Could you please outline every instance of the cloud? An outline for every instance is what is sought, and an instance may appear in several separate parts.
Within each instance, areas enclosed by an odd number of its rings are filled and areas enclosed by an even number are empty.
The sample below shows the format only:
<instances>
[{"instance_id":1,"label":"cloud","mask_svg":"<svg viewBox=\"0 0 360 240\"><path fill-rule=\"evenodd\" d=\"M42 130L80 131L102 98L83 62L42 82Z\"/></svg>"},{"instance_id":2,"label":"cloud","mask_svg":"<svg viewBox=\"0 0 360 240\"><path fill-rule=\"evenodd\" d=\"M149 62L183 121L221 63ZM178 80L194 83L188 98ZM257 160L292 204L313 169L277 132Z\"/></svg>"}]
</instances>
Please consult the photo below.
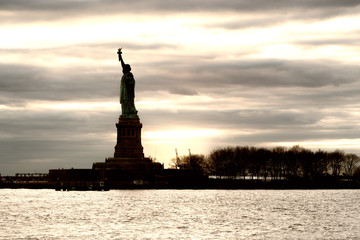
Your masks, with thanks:
<instances>
[{"instance_id":1,"label":"cloud","mask_svg":"<svg viewBox=\"0 0 360 240\"><path fill-rule=\"evenodd\" d=\"M226 11L230 12L247 13L262 13L277 12L289 17L289 12L296 13L295 16L290 16L290 18L310 18L315 19L332 17L351 12L355 14L356 9L359 5L358 1L348 0L341 1L335 0L326 1L310 0L295 1L277 0L270 1L260 0L255 0L251 1L243 0L233 0L229 1L215 0L210 2L205 0L194 1L190 0L178 1L171 0L167 1L153 0L116 1L114 0L72 1L65 0L59 1L32 0L34 1L14 0L4 0L0 2L0 7L5 13L1 18L2 22L16 22L25 20L38 21L44 21L60 19L67 19L82 18L90 16L129 15L141 15L145 13L153 15L181 13L186 12L222 12Z\"/></svg>"},{"instance_id":2,"label":"cloud","mask_svg":"<svg viewBox=\"0 0 360 240\"><path fill-rule=\"evenodd\" d=\"M285 88L290 87L319 88L319 87L344 85L357 82L360 72L357 66L327 61L301 61L279 60L267 59L269 60L231 61L220 62L210 61L196 61L194 58L192 62L198 63L179 67L165 64L161 67L168 70L160 73L156 76L146 76L140 75L141 78L148 78L151 85L146 83L143 87L149 90L163 90L173 92L174 87L181 89L181 86L191 86L195 92L219 92L224 89L232 90L235 86L276 88L281 87Z\"/></svg>"},{"instance_id":3,"label":"cloud","mask_svg":"<svg viewBox=\"0 0 360 240\"><path fill-rule=\"evenodd\" d=\"M347 46L345 47L353 46L357 47L358 46L357 41L358 43L359 36L360 34L356 34L355 36L352 34L348 34L348 36L337 37L333 38L322 38L312 39L298 40L293 42L294 44L299 45L303 45L308 47L312 47L314 48L325 45L340 46Z\"/></svg>"},{"instance_id":4,"label":"cloud","mask_svg":"<svg viewBox=\"0 0 360 240\"><path fill-rule=\"evenodd\" d=\"M196 95L198 94L195 89L188 87L190 88L182 87L174 87L176 88L171 88L169 91L170 93L182 95L188 95L193 96L191 95Z\"/></svg>"},{"instance_id":5,"label":"cloud","mask_svg":"<svg viewBox=\"0 0 360 240\"><path fill-rule=\"evenodd\" d=\"M283 23L287 21L289 19L279 17L277 18L273 16L271 17L266 17L262 15L260 17L251 15L245 18L244 17L237 19L226 20L222 19L217 19L217 21L211 21L210 23L206 23L202 25L202 27L207 28L223 28L229 30L234 30L252 28L259 28L268 27Z\"/></svg>"},{"instance_id":6,"label":"cloud","mask_svg":"<svg viewBox=\"0 0 360 240\"><path fill-rule=\"evenodd\" d=\"M117 90L116 86L118 82L116 78L115 73L111 74L103 69L92 70L85 67L81 69L77 68L58 69L19 64L0 64L0 69L1 73L0 78L0 91L2 94L2 104L8 104L33 100L70 100L91 99L106 98L117 95Z\"/></svg>"},{"instance_id":7,"label":"cloud","mask_svg":"<svg viewBox=\"0 0 360 240\"><path fill-rule=\"evenodd\" d=\"M341 1L335 0L320 1L314 0L289 1L283 0L276 0L269 2L270 1L258 0L248 1L244 0L236 1L226 1L216 0L209 2L205 0L194 1L188 0L181 1L181 2L173 0L166 1L154 0L147 1L141 0L125 0L121 1L111 0L75 1L63 0L61 1L51 2L44 0L35 0L31 1L17 0L3 0L0 4L1 9L12 10L16 9L25 10L35 10L40 11L59 10L76 11L84 9L85 10L102 6L108 10L115 9L111 11L129 11L137 9L141 11L145 9L156 9L157 11L166 10L176 11L205 10L229 10L248 11L285 9L308 8L350 8L358 6L358 2L350 0L345 0Z\"/></svg>"},{"instance_id":8,"label":"cloud","mask_svg":"<svg viewBox=\"0 0 360 240\"><path fill-rule=\"evenodd\" d=\"M91 168L92 162L104 161L105 157L110 157L112 155L111 151L111 143L109 144L109 149L107 151L105 146L103 145L105 141L101 138L95 139L88 138L87 144L83 140L79 141L75 141L70 138L67 140L45 139L39 140L28 138L30 139L12 139L0 140L0 150L2 154L0 165L2 175L26 171L27 172L42 172L47 173L49 169L58 168L69 168L73 167L82 168ZM98 144L102 139L102 145ZM91 146L91 151L89 150L89 146ZM110 156L106 154L111 154Z\"/></svg>"},{"instance_id":9,"label":"cloud","mask_svg":"<svg viewBox=\"0 0 360 240\"><path fill-rule=\"evenodd\" d=\"M174 65L172 58L164 59L163 63L155 62L134 63L133 69L136 81L137 100L141 99L144 92L151 92L166 91L173 94L190 96L206 94L231 97L235 94L239 94L239 89L258 88L266 88L270 89L281 88L310 88L321 88L329 86L345 86L357 83L359 79L360 71L356 65L344 64L332 61L300 61L266 59L258 60L248 60L220 61L212 59L200 59L195 57ZM45 67L33 65L17 64L0 64L0 90L1 94L0 103L5 104L23 104L30 100L69 101L79 101L83 100L100 101L110 100L117 102L118 91L121 74L121 69L116 65L93 64L89 65L78 66L74 68L70 66L64 66L60 68L53 66Z\"/></svg>"},{"instance_id":10,"label":"cloud","mask_svg":"<svg viewBox=\"0 0 360 240\"><path fill-rule=\"evenodd\" d=\"M25 171L41 171L46 172L50 169L63 167L67 168L74 167L91 168L92 162L100 161L104 161L105 157L112 156L116 138L116 130L115 125L117 112L106 112L99 109L86 111L84 108L79 111L73 110L58 110L40 109L16 108L11 110L2 109L0 119L1 124L0 135L2 136L0 140L0 149L1 155L0 168L3 174Z\"/></svg>"},{"instance_id":11,"label":"cloud","mask_svg":"<svg viewBox=\"0 0 360 240\"><path fill-rule=\"evenodd\" d=\"M284 109L278 110L270 107L270 108L255 109L247 108L243 110L237 109L232 110L212 109L195 111L197 110L180 110L176 112L156 110L156 112L147 110L143 111L144 119L149 127L153 129L160 128L184 127L189 126L201 128L201 127L213 129L259 129L273 129L296 128L302 126L310 126L315 125L322 120L325 115L320 111L315 111L315 109L306 109L302 110ZM161 119L157 118L156 115L166 117ZM173 119L170 121L166 118Z\"/></svg>"}]
</instances>

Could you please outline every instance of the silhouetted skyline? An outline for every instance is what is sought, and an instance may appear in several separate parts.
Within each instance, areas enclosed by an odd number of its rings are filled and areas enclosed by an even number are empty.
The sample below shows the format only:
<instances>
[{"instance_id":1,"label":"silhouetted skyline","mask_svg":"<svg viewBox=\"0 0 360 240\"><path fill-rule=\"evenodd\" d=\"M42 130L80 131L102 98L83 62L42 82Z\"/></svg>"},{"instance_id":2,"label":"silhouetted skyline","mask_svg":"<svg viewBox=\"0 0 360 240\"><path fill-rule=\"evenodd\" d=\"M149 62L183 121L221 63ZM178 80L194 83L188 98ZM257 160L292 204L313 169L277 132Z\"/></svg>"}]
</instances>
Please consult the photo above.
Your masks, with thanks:
<instances>
[{"instance_id":1,"label":"silhouetted skyline","mask_svg":"<svg viewBox=\"0 0 360 240\"><path fill-rule=\"evenodd\" d=\"M126 61L130 63L136 80L136 107L143 124L143 143L145 155L155 157L167 167L178 148L179 155L186 155L189 149L196 154L209 154L215 147L238 146L258 146L269 147L298 145L315 150L319 148L326 150L340 149L350 153L360 154L359 110L359 47L356 43L360 33L358 24L360 4L355 1L234 1L167 1L133 1L124 3L113 1L58 1L54 3L40 0L20 1L1 1L0 78L0 173L4 175L19 172L45 172L51 168L86 168L112 154L116 132L115 124L120 113L119 90L122 71L116 52L119 47L126 49Z\"/></svg>"}]
</instances>

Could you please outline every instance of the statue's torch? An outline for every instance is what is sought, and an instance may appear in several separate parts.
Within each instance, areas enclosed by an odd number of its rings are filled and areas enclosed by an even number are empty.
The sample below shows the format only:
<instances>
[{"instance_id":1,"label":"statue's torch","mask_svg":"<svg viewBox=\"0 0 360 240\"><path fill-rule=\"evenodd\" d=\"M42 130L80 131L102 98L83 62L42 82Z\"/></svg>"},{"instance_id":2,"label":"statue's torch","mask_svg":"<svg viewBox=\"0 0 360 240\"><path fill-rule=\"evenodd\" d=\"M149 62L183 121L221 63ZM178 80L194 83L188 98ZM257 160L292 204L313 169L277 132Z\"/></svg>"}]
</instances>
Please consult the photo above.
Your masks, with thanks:
<instances>
[{"instance_id":1,"label":"statue's torch","mask_svg":"<svg viewBox=\"0 0 360 240\"><path fill-rule=\"evenodd\" d=\"M118 52L117 52L119 59L120 62L122 60L121 53L122 55L121 49L122 51L122 48L118 48Z\"/></svg>"}]
</instances>

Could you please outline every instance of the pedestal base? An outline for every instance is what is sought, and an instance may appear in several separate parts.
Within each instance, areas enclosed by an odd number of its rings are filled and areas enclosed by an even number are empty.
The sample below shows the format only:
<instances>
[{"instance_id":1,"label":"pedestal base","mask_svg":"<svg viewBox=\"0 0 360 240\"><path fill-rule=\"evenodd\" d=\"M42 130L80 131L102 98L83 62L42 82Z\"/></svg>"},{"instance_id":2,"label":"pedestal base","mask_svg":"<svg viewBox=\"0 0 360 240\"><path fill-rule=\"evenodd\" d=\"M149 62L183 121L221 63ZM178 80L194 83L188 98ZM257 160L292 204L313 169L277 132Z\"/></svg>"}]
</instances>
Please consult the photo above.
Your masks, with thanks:
<instances>
[{"instance_id":1,"label":"pedestal base","mask_svg":"<svg viewBox=\"0 0 360 240\"><path fill-rule=\"evenodd\" d=\"M98 169L121 169L125 170L134 169L150 169L154 168L152 161L148 158L137 159L131 158L109 158L105 159L105 162L102 162L94 163L93 168Z\"/></svg>"},{"instance_id":2,"label":"pedestal base","mask_svg":"<svg viewBox=\"0 0 360 240\"><path fill-rule=\"evenodd\" d=\"M111 187L120 188L126 186L134 186L134 184L141 182L151 181L154 176L153 171L164 168L162 164L152 162L152 160L144 157L143 148L141 142L141 131L142 125L140 122L139 118L119 118L118 124L116 122L117 134L117 142L115 148L114 157L105 159L105 162L99 162L93 163L93 170L96 170L103 180L104 178Z\"/></svg>"},{"instance_id":3,"label":"pedestal base","mask_svg":"<svg viewBox=\"0 0 360 240\"><path fill-rule=\"evenodd\" d=\"M141 142L141 131L142 125L139 120L139 118L120 118L116 125L117 131L117 142L115 148L114 158L129 158L142 159L144 158L143 149Z\"/></svg>"}]
</instances>

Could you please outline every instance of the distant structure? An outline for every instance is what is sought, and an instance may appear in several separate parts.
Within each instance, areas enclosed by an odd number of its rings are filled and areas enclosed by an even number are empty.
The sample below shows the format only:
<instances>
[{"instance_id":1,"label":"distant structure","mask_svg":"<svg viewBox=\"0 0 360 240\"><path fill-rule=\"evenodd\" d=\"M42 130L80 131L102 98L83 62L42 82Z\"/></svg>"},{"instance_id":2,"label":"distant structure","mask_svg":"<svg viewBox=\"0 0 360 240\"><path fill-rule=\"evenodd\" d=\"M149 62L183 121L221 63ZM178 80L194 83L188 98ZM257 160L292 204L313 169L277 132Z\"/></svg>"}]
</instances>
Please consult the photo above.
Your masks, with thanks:
<instances>
[{"instance_id":1,"label":"distant structure","mask_svg":"<svg viewBox=\"0 0 360 240\"><path fill-rule=\"evenodd\" d=\"M120 188L137 184L145 184L153 181L154 171L163 169L163 165L159 163L154 162L149 158L144 157L143 148L141 141L141 134L142 124L137 113L134 102L135 94L135 81L130 65L125 63L122 57L121 47L117 53L122 66L123 75L121 79L120 88L120 94L121 114L116 124L117 132L117 139L115 147L114 156L105 159L105 162L99 162L93 163L92 169L76 169L50 170L49 177L52 181L56 181L63 185L66 184L70 185L79 184L87 185L91 182L96 184L98 188L102 188L104 184L108 184L110 188Z\"/></svg>"},{"instance_id":2,"label":"distant structure","mask_svg":"<svg viewBox=\"0 0 360 240\"><path fill-rule=\"evenodd\" d=\"M130 65L125 63L122 57L121 47L117 53L123 69L123 75L121 79L120 90L120 94L121 114L116 124L117 132L117 141L115 148L114 157L106 158L105 162L98 162L93 164L93 169L98 170L117 170L119 176L115 176L117 180L127 180L125 176L131 175L134 179L128 179L131 180L139 180L140 177L146 176L147 171L154 169L161 169L164 167L159 163L153 163L151 159L144 157L143 148L141 141L141 132L142 126L134 104L135 92L135 80L133 74L132 75ZM127 171L123 173L120 171Z\"/></svg>"}]
</instances>

